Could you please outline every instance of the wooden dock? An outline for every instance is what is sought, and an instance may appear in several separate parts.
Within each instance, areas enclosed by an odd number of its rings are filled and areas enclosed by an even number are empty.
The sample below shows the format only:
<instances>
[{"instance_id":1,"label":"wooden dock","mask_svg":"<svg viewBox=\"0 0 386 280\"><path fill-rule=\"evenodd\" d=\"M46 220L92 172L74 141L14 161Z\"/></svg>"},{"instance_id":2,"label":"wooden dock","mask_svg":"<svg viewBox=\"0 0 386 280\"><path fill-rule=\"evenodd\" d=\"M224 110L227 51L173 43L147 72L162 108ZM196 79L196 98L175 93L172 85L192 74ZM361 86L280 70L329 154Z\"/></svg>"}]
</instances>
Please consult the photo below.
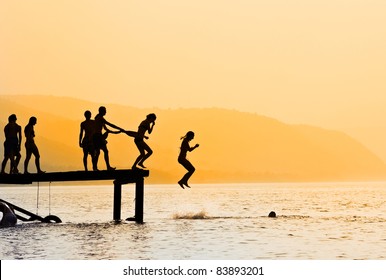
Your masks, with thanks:
<instances>
[{"instance_id":1,"label":"wooden dock","mask_svg":"<svg viewBox=\"0 0 386 280\"><path fill-rule=\"evenodd\" d=\"M128 169L123 170L103 171L80 171L58 172L50 172L38 174L34 173L26 174L0 174L0 184L15 184L19 185L24 184L31 184L35 182L53 182L76 181L90 181L113 180L114 188L113 217L114 221L121 221L121 208L122 186L124 184L135 183L135 217L126 219L139 223L143 223L144 195L144 178L149 176L149 171L138 169L134 170Z\"/></svg>"}]
</instances>

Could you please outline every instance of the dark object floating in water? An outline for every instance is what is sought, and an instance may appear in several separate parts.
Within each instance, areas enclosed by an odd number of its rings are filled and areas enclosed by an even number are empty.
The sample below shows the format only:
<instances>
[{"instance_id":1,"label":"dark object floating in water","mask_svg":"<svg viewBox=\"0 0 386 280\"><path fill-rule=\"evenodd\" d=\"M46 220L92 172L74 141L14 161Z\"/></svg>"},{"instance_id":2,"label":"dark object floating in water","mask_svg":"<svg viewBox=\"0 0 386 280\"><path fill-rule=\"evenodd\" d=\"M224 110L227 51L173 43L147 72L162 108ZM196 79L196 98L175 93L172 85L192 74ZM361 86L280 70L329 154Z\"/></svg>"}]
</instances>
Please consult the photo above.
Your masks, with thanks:
<instances>
[{"instance_id":1,"label":"dark object floating in water","mask_svg":"<svg viewBox=\"0 0 386 280\"><path fill-rule=\"evenodd\" d=\"M42 221L42 222L47 223L62 223L61 219L58 217L54 215L49 215L45 217Z\"/></svg>"},{"instance_id":2,"label":"dark object floating in water","mask_svg":"<svg viewBox=\"0 0 386 280\"><path fill-rule=\"evenodd\" d=\"M35 220L45 223L62 223L61 219L58 217L54 215L49 215L45 217L44 218L38 215L28 211L27 210L10 203L0 199L0 203L6 204L13 208L12 209L12 210L15 215L16 218L24 222L31 221L37 221Z\"/></svg>"},{"instance_id":3,"label":"dark object floating in water","mask_svg":"<svg viewBox=\"0 0 386 280\"><path fill-rule=\"evenodd\" d=\"M268 216L268 217L275 218L276 218L276 213L273 211L271 211Z\"/></svg>"}]
</instances>

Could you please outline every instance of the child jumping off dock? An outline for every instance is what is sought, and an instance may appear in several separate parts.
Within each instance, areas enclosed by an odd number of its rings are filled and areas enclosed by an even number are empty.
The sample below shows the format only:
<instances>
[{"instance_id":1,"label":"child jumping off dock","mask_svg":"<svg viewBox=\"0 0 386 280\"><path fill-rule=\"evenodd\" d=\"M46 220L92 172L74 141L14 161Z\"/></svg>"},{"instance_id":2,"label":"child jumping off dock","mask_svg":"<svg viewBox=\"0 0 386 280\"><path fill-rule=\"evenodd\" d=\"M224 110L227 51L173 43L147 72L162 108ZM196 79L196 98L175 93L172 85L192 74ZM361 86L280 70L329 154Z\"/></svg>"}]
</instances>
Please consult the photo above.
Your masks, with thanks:
<instances>
[{"instance_id":1,"label":"child jumping off dock","mask_svg":"<svg viewBox=\"0 0 386 280\"><path fill-rule=\"evenodd\" d=\"M151 156L153 152L152 150L144 140L148 138L145 134L147 131L150 135L151 134L153 130L155 124L156 116L154 113L147 115L146 119L140 123L139 128L138 126L138 131L134 138L134 141L140 153L140 154L135 161L132 167L132 169L138 169L137 165L143 168L146 168L143 164L145 160Z\"/></svg>"},{"instance_id":2,"label":"child jumping off dock","mask_svg":"<svg viewBox=\"0 0 386 280\"><path fill-rule=\"evenodd\" d=\"M182 178L178 183L183 190L185 186L189 188L191 187L187 184L189 179L195 171L195 168L186 157L187 157L187 152L190 152L199 147L199 144L194 145L196 146L190 147L189 142L193 139L194 139L195 134L193 133L195 132L189 131L185 136L180 139L184 139L183 140L181 144L180 153L178 158L178 162L185 168L189 171L182 177Z\"/></svg>"}]
</instances>

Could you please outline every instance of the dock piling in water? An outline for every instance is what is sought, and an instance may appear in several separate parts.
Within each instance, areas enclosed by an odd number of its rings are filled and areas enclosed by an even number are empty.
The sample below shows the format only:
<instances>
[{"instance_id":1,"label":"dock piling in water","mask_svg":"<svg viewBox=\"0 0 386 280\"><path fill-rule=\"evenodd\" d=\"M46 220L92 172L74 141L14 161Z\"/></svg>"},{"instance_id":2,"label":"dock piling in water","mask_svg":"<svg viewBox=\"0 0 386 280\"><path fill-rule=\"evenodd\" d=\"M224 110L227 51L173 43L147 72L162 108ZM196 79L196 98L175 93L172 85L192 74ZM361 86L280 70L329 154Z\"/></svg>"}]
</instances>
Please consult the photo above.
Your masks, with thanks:
<instances>
[{"instance_id":1,"label":"dock piling in water","mask_svg":"<svg viewBox=\"0 0 386 280\"><path fill-rule=\"evenodd\" d=\"M114 180L114 192L113 211L113 217L114 221L120 221L121 219L121 203L122 189L122 185L118 180Z\"/></svg>"}]
</instances>

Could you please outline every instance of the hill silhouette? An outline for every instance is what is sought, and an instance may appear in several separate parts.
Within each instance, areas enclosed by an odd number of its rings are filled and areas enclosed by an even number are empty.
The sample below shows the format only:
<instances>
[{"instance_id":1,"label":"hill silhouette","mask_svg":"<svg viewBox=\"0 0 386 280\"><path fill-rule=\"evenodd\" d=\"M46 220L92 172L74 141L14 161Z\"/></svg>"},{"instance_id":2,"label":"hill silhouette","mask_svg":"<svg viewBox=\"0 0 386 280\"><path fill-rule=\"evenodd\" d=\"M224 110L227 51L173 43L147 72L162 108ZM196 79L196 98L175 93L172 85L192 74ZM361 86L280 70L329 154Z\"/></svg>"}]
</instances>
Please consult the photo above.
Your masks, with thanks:
<instances>
[{"instance_id":1,"label":"hill silhouette","mask_svg":"<svg viewBox=\"0 0 386 280\"><path fill-rule=\"evenodd\" d=\"M152 173L148 181L152 183L174 183L185 171L177 162L181 136L191 129L197 134L192 144L199 143L200 147L193 153L188 156L197 169L191 183L206 182L302 181L351 180L377 180L386 178L386 165L358 141L341 132L304 125L290 125L271 118L255 114L216 108L194 109L165 109L151 108L144 109L114 104L101 104L73 98L36 95L32 96L2 96L0 98L0 126L4 127L9 115L13 113L17 114L19 124L24 128L30 116L37 116L38 122L35 127L37 144L40 150L42 168L48 171L82 170L82 150L78 147L79 128L85 110L90 110L94 117L100 105L106 106L107 110L106 120L129 130L136 130L138 125L149 112L157 113L157 122L148 142L154 151L153 156L146 162ZM109 135L108 142L111 165L120 168L130 168L138 153L132 139L125 134ZM101 157L99 164L100 169L106 168ZM22 147L23 162L26 150ZM1 144L0 153L4 152ZM2 135L0 142L5 141Z\"/></svg>"}]
</instances>

